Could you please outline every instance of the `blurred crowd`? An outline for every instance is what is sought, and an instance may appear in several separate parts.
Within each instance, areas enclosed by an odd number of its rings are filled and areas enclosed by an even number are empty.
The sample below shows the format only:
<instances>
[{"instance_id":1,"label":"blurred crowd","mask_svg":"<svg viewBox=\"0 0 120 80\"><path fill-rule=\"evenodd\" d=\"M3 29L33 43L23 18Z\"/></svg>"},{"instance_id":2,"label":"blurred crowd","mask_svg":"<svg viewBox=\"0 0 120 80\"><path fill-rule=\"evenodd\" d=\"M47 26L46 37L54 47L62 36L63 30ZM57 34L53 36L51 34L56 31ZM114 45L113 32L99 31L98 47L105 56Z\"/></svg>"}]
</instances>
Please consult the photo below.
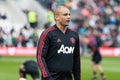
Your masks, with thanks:
<instances>
[{"instance_id":1,"label":"blurred crowd","mask_svg":"<svg viewBox=\"0 0 120 80\"><path fill-rule=\"evenodd\" d=\"M29 25L25 25L22 27L17 29L21 29L17 31L14 27L8 27L10 28L2 27L0 24L0 46L8 46L23 47L36 47L39 35L38 34L37 19L37 13L33 11L23 11L26 15L28 19ZM0 21L3 22L4 25L6 20L7 22L7 15L5 14L0 14Z\"/></svg>"},{"instance_id":2,"label":"blurred crowd","mask_svg":"<svg viewBox=\"0 0 120 80\"><path fill-rule=\"evenodd\" d=\"M48 2L47 7L49 11L54 11L55 7L59 5L64 5L68 7L70 9L71 13L71 20L70 25L69 27L75 30L79 33L80 37L80 43L81 53L87 53L89 52L85 52L87 48L87 44L84 43L84 37L88 36L87 37L89 38L87 38L91 43L96 44L97 40L99 39L101 43L98 44L101 44L101 47L120 47L120 0L60 0L66 3L63 4L59 2L61 1L59 0L53 0L50 2ZM51 23L53 23L48 20L49 24Z\"/></svg>"},{"instance_id":3,"label":"blurred crowd","mask_svg":"<svg viewBox=\"0 0 120 80\"><path fill-rule=\"evenodd\" d=\"M96 35L100 37L99 38L102 42L103 46L110 47L120 47L120 0L36 0L40 2L40 3L48 12L47 20L44 26L44 30L45 29L54 24L53 12L56 7L60 5L64 5L70 9L71 13L71 20L70 25L69 27L75 30L79 33L80 37L80 47L83 48L84 48L85 44L83 43L82 42L84 37L87 36L89 40L90 41L94 43L96 42ZM37 21L32 25L35 25L36 27L29 27L26 25L22 28L21 29L19 33L17 33L13 30L15 29L8 30L10 31L6 33L6 30L5 30L0 27L0 45L11 46L27 46L28 43L30 46L31 42L33 46L36 46L39 36L37 33L38 28L37 27ZM8 18L0 15L0 19L6 19ZM30 22L30 26L32 26L31 24ZM46 5L43 5L44 4Z\"/></svg>"}]
</instances>

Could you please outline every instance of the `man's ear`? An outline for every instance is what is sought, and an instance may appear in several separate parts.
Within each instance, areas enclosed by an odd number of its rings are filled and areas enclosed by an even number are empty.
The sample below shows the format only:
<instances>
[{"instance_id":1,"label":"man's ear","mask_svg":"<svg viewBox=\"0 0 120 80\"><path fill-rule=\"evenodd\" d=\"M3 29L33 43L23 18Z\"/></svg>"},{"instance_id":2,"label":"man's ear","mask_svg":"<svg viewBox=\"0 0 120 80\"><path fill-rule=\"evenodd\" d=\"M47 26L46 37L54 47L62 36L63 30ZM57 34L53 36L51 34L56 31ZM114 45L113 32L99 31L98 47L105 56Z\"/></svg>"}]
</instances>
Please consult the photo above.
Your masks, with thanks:
<instances>
[{"instance_id":1,"label":"man's ear","mask_svg":"<svg viewBox=\"0 0 120 80\"><path fill-rule=\"evenodd\" d=\"M57 20L60 18L58 16L54 16L54 19Z\"/></svg>"}]
</instances>

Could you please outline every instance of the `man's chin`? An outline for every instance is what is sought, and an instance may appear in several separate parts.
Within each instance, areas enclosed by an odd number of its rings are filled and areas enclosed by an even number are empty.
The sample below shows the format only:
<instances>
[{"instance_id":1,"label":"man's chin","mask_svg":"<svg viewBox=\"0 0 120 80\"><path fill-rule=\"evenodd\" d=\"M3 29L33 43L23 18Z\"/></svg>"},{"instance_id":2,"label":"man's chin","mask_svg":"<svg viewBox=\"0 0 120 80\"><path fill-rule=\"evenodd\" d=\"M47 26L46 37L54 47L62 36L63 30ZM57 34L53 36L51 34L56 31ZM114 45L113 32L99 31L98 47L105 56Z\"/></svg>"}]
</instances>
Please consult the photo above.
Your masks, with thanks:
<instances>
[{"instance_id":1,"label":"man's chin","mask_svg":"<svg viewBox=\"0 0 120 80\"><path fill-rule=\"evenodd\" d=\"M66 27L70 25L69 24L65 24L62 26Z\"/></svg>"},{"instance_id":2,"label":"man's chin","mask_svg":"<svg viewBox=\"0 0 120 80\"><path fill-rule=\"evenodd\" d=\"M65 25L65 27L66 27L70 25Z\"/></svg>"},{"instance_id":3,"label":"man's chin","mask_svg":"<svg viewBox=\"0 0 120 80\"><path fill-rule=\"evenodd\" d=\"M64 25L67 26L69 26L69 24Z\"/></svg>"}]
</instances>

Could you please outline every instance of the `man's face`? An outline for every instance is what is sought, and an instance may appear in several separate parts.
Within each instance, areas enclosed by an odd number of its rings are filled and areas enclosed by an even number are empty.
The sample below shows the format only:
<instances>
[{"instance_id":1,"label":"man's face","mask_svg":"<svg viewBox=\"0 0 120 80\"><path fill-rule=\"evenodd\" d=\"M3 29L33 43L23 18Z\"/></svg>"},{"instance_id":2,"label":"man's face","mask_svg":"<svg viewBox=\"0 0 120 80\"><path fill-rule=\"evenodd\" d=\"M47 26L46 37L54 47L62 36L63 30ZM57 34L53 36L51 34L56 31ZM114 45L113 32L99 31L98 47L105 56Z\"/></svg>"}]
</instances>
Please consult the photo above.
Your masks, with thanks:
<instances>
[{"instance_id":1,"label":"man's face","mask_svg":"<svg viewBox=\"0 0 120 80\"><path fill-rule=\"evenodd\" d=\"M70 19L70 12L67 8L63 8L61 9L60 9L59 13L56 20L57 20L57 21L60 25L65 26L65 27L69 25Z\"/></svg>"}]
</instances>

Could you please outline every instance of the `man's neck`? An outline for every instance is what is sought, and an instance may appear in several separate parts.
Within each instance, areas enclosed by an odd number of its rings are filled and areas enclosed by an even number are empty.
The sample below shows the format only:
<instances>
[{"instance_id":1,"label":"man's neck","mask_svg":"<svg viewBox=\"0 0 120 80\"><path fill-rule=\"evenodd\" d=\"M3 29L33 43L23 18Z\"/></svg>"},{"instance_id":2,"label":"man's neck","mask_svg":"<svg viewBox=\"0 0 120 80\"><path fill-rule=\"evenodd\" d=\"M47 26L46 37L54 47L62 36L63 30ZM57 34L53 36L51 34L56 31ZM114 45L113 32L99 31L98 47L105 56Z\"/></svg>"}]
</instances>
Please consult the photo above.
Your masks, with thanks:
<instances>
[{"instance_id":1,"label":"man's neck","mask_svg":"<svg viewBox=\"0 0 120 80\"><path fill-rule=\"evenodd\" d=\"M67 26L63 26L59 25L56 24L59 30L60 29L65 35L67 28Z\"/></svg>"}]
</instances>

